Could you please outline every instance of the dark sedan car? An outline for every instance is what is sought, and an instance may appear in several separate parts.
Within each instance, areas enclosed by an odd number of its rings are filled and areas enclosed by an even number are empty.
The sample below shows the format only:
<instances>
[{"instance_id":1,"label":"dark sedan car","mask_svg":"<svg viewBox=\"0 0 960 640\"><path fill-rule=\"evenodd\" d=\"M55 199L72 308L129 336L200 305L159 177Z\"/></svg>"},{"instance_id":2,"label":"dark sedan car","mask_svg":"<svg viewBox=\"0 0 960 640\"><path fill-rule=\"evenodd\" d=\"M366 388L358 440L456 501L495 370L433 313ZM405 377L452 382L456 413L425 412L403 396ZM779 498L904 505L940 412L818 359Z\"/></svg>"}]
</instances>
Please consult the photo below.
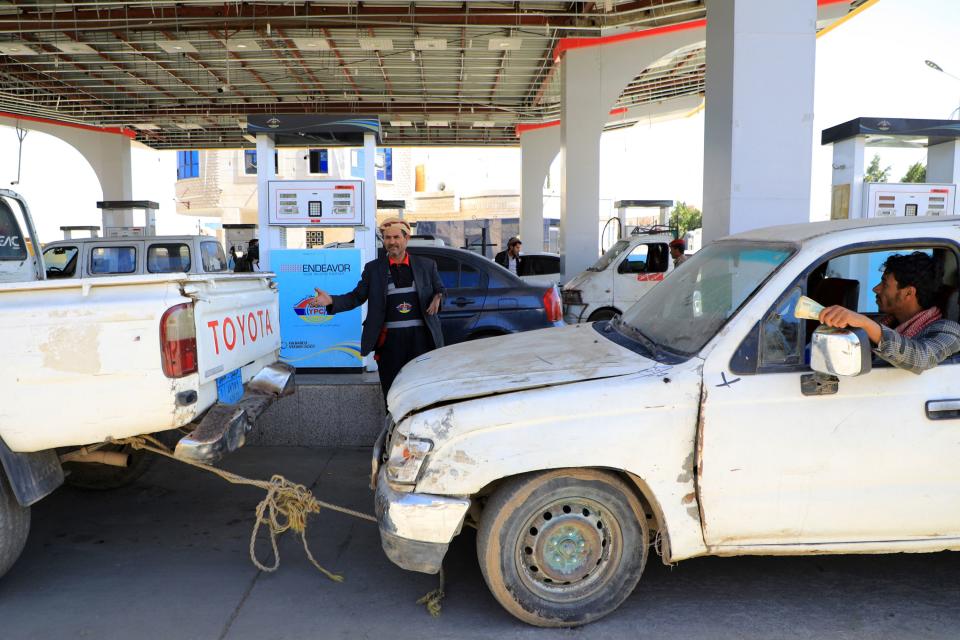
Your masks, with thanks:
<instances>
[{"instance_id":1,"label":"dark sedan car","mask_svg":"<svg viewBox=\"0 0 960 640\"><path fill-rule=\"evenodd\" d=\"M475 253L450 247L408 246L411 255L428 257L436 262L441 279L446 289L446 296L440 312L441 323L446 345L478 338L563 325L561 300L555 286L531 286L499 265Z\"/></svg>"}]
</instances>

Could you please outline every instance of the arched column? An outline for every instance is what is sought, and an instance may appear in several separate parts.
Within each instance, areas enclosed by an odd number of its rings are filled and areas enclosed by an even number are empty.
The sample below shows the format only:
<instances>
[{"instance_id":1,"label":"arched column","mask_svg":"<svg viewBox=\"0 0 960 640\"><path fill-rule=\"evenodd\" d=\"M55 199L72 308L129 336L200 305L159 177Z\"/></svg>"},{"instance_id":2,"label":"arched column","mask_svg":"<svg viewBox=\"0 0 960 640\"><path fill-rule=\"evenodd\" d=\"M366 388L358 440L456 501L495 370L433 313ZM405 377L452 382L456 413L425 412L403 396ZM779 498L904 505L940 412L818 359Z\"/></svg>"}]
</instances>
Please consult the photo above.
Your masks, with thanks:
<instances>
[{"instance_id":1,"label":"arched column","mask_svg":"<svg viewBox=\"0 0 960 640\"><path fill-rule=\"evenodd\" d=\"M566 280L576 275L595 262L599 254L599 172L600 138L604 126L610 117L610 110L623 90L643 69L672 52L695 45L705 40L705 20L681 25L591 40L570 39L562 41L557 53L563 57L561 67L561 206L560 251L563 257L563 273Z\"/></svg>"},{"instance_id":2,"label":"arched column","mask_svg":"<svg viewBox=\"0 0 960 640\"><path fill-rule=\"evenodd\" d=\"M543 190L545 181L551 165L560 149L560 132L559 121L518 130L521 145L521 203L519 236L524 243L528 251L542 251L544 246L543 207Z\"/></svg>"},{"instance_id":3,"label":"arched column","mask_svg":"<svg viewBox=\"0 0 960 640\"><path fill-rule=\"evenodd\" d=\"M42 119L12 116L0 114L0 124L48 134L62 140L77 149L94 170L100 184L104 200L133 200L132 164L132 134L118 129L106 129L48 121ZM116 213L108 226L134 226L133 211Z\"/></svg>"}]
</instances>

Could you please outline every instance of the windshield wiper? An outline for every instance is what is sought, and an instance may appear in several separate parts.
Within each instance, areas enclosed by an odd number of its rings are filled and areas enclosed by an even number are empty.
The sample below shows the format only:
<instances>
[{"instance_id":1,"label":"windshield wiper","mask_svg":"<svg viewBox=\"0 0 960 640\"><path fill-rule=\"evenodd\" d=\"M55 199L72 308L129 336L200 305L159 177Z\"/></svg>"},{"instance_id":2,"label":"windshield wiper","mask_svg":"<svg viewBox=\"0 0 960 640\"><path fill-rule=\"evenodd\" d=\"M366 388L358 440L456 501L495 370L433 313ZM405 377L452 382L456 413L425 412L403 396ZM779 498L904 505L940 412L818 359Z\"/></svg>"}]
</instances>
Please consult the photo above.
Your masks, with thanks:
<instances>
[{"instance_id":1,"label":"windshield wiper","mask_svg":"<svg viewBox=\"0 0 960 640\"><path fill-rule=\"evenodd\" d=\"M611 321L612 326L615 321L617 329L622 327L642 344L645 349L653 355L656 360L660 352L658 345L638 328L628 324L623 321L622 316L618 316Z\"/></svg>"}]
</instances>

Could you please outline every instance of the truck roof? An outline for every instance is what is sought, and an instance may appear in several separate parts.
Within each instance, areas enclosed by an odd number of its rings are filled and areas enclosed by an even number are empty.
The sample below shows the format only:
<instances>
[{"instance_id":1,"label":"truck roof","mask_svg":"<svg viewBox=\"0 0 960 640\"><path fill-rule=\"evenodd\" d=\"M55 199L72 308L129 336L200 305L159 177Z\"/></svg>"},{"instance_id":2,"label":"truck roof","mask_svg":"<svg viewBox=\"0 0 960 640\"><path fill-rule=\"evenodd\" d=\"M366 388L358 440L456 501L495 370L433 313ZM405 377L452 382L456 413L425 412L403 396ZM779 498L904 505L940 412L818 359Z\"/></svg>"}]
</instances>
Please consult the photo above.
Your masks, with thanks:
<instances>
[{"instance_id":1,"label":"truck roof","mask_svg":"<svg viewBox=\"0 0 960 640\"><path fill-rule=\"evenodd\" d=\"M838 232L898 225L948 225L955 226L960 224L960 216L933 216L911 217L898 216L894 217L826 221L766 227L728 236L720 240L753 240L791 242L800 243L824 235Z\"/></svg>"}]
</instances>

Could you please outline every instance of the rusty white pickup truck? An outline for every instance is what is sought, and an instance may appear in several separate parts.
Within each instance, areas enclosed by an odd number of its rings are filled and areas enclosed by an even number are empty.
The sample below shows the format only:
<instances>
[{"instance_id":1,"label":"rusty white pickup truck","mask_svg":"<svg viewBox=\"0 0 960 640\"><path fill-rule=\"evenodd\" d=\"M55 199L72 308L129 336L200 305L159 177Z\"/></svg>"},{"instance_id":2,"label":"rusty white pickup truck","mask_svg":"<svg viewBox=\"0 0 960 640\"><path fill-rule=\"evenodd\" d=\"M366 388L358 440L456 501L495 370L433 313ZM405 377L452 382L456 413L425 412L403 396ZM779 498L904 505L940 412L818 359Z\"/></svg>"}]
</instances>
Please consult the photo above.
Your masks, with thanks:
<instances>
[{"instance_id":1,"label":"rusty white pickup truck","mask_svg":"<svg viewBox=\"0 0 960 640\"><path fill-rule=\"evenodd\" d=\"M871 357L870 343L855 332L825 331L814 321L797 319L793 311L802 294L826 305L841 304L868 314L878 312L872 288L881 278L880 266L890 254L921 251L933 256L943 273L938 304L947 318L957 320L960 217L842 221L769 228L721 239L702 249L617 319L455 345L420 357L402 371L389 393L387 425L373 455L376 506L384 551L401 568L437 573L449 544L465 524L477 527L477 552L483 575L494 596L512 615L537 626L574 626L611 613L631 594L652 552L667 564L698 556L927 552L960 549L960 362L956 355L919 375Z\"/></svg>"},{"instance_id":2,"label":"rusty white pickup truck","mask_svg":"<svg viewBox=\"0 0 960 640\"><path fill-rule=\"evenodd\" d=\"M26 542L30 521L29 507L66 481L85 488L110 488L127 484L145 471L152 455L108 443L114 439L161 432L180 458L210 463L242 445L255 420L277 397L292 392L293 370L279 362L278 294L269 274L196 274L174 273L49 280L26 202L14 192L0 190L0 338L5 362L0 369L0 512L0 576L14 563Z\"/></svg>"}]
</instances>

